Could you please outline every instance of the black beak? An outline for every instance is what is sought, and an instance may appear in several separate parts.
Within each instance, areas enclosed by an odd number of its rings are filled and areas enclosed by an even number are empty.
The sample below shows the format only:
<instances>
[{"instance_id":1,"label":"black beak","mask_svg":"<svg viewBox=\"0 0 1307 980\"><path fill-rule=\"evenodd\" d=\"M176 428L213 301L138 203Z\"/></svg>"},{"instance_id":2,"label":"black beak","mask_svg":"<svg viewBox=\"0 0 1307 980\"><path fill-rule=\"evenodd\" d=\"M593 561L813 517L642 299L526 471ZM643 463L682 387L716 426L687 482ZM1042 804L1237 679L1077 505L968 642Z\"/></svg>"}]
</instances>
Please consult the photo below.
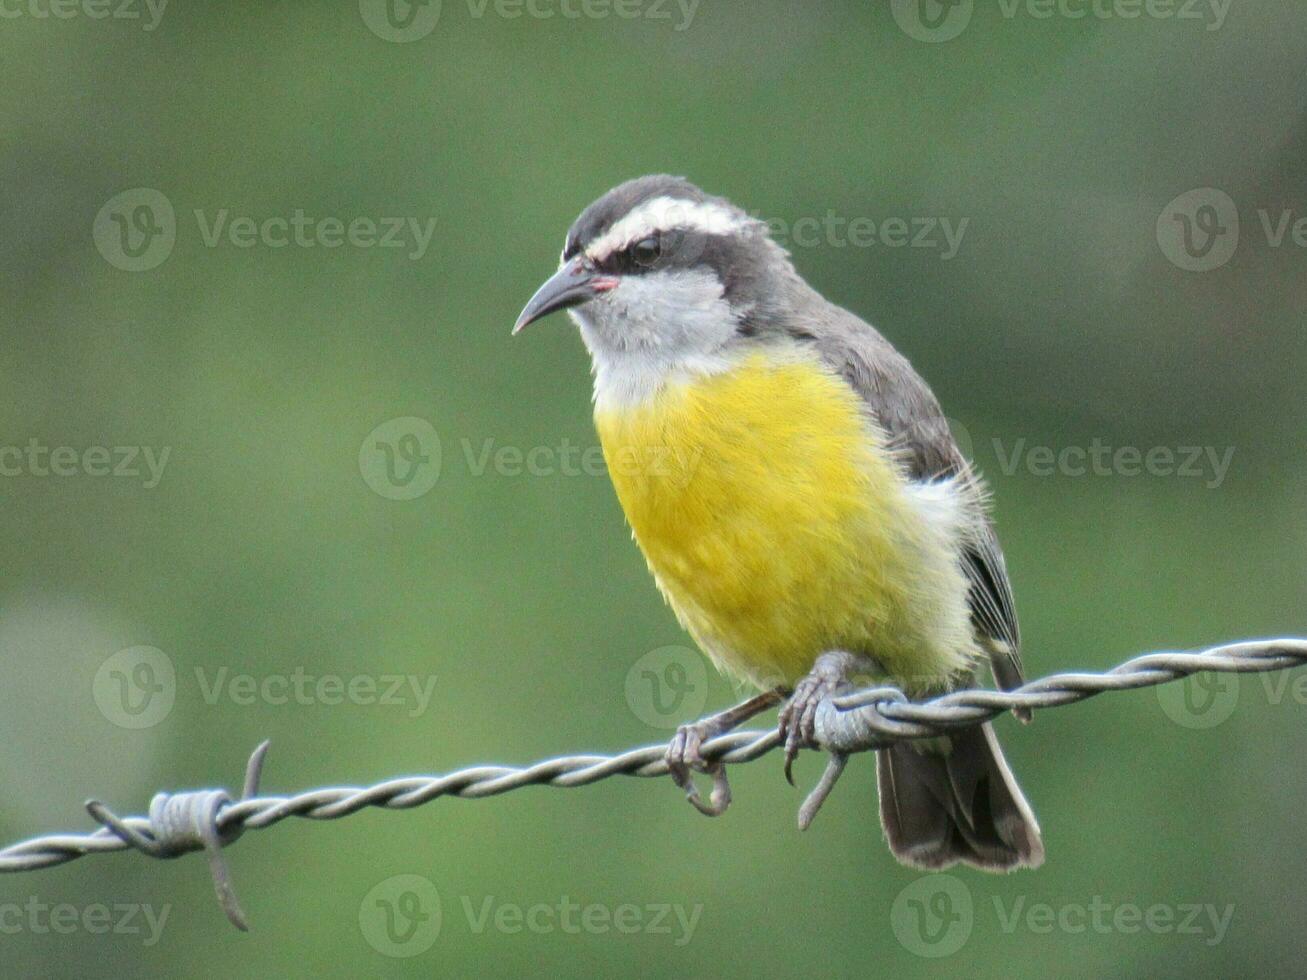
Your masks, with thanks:
<instances>
[{"instance_id":1,"label":"black beak","mask_svg":"<svg viewBox=\"0 0 1307 980\"><path fill-rule=\"evenodd\" d=\"M577 258L564 266L541 286L523 309L512 331L514 336L529 324L554 312L580 305L616 287L617 279L600 275L581 258Z\"/></svg>"}]
</instances>

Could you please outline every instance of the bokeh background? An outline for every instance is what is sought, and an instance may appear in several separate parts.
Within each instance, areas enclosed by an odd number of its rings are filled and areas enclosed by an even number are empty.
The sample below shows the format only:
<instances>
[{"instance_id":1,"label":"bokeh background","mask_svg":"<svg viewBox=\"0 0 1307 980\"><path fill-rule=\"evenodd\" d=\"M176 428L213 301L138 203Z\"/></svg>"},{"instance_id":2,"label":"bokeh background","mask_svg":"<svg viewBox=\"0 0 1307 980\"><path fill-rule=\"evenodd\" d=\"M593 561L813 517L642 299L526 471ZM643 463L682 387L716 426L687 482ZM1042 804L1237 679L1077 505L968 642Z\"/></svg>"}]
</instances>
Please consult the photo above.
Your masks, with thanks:
<instances>
[{"instance_id":1,"label":"bokeh background","mask_svg":"<svg viewBox=\"0 0 1307 980\"><path fill-rule=\"evenodd\" d=\"M1028 672L1106 668L1136 653L1307 631L1305 228L1307 11L1294 4L821 3L479 3L80 4L0 2L0 462L6 548L0 580L0 837L89 828L86 797L138 814L156 789L238 784L247 752L270 737L267 793L649 744L739 694L694 652L652 585L594 453L585 352L562 317L509 341L508 330L582 206L620 180L654 170L681 173L788 229L797 266L821 291L878 324L931 381L992 484L1026 636ZM871 758L858 759L813 829L802 835L776 757L735 770L730 814L706 821L665 781L612 780L578 791L537 790L253 832L227 853L253 932L239 935L219 913L202 858L163 863L121 854L0 880L0 959L6 976L514 976L1287 976L1301 974L1307 689L1249 678L1106 697L999 729L1044 827L1049 861L1037 874L927 878L895 864L880 838ZM1116 453L1097 473L1077 465L1096 442ZM820 772L815 755L799 764L805 786ZM838 230L858 218L864 241Z\"/></svg>"}]
</instances>

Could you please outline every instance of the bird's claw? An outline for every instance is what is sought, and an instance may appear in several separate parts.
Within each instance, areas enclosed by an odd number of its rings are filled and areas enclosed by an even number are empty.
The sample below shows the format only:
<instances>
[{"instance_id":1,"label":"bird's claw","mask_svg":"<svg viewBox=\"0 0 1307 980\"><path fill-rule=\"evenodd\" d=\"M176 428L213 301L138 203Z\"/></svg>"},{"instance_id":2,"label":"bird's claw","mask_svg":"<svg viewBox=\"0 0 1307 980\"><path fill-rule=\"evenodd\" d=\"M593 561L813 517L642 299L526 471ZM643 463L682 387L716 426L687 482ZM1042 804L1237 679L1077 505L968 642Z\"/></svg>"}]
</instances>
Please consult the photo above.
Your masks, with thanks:
<instances>
[{"instance_id":1,"label":"bird's claw","mask_svg":"<svg viewBox=\"0 0 1307 980\"><path fill-rule=\"evenodd\" d=\"M815 723L817 709L822 701L836 692L843 681L842 677L834 676L818 667L798 682L791 698L780 711L778 721L780 734L784 740L785 756L784 770L786 778L790 785L795 785L792 770L793 763L802 748L818 748L815 738Z\"/></svg>"},{"instance_id":2,"label":"bird's claw","mask_svg":"<svg viewBox=\"0 0 1307 980\"><path fill-rule=\"evenodd\" d=\"M780 703L786 693L780 687L761 693L730 709L695 723L681 726L667 748L665 758L669 773L676 785L686 793L687 800L706 816L718 816L725 812L731 801L731 793L724 762L706 760L702 753L702 745L707 740L733 730L746 721ZM712 778L713 786L708 803L704 803L694 780L693 772L703 772Z\"/></svg>"},{"instance_id":3,"label":"bird's claw","mask_svg":"<svg viewBox=\"0 0 1307 980\"><path fill-rule=\"evenodd\" d=\"M704 722L681 726L669 744L665 757L669 772L675 784L685 792L688 802L706 816L714 817L724 814L731 801L731 792L724 762L717 761L709 762L702 755L701 749L704 740L714 734ZM703 801L694 779L694 772L703 772L712 778L713 786L708 803Z\"/></svg>"}]
</instances>

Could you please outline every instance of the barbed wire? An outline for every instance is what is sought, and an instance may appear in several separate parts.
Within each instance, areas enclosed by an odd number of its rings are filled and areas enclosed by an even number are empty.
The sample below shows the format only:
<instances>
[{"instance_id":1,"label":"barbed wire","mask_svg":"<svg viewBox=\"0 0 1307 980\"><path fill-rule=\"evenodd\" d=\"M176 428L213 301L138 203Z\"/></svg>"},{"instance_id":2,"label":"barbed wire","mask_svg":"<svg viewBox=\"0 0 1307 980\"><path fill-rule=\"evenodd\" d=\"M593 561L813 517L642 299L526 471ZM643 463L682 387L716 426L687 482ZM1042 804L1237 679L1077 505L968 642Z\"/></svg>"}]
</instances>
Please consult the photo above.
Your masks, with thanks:
<instances>
[{"instance_id":1,"label":"barbed wire","mask_svg":"<svg viewBox=\"0 0 1307 980\"><path fill-rule=\"evenodd\" d=\"M548 759L526 767L481 765L438 776L415 776L392 779L367 787L335 786L306 791L292 796L258 796L258 786L269 742L263 742L248 761L242 796L234 801L224 789L155 794L147 816L118 817L98 800L87 801L88 812L102 827L91 833L46 834L0 849L0 873L26 872L60 865L88 855L135 849L154 858L171 858L199 850L206 851L220 904L235 926L246 929L221 852L247 830L265 829L290 817L332 821L371 807L404 811L446 796L477 800L534 785L575 789L618 775L651 778L669 775L665 744L636 748L617 755L574 755ZM1011 691L964 689L924 702L913 702L898 688L881 686L822 699L815 716L815 748L832 755L827 771L800 811L800 827L806 826L834 784L849 754L882 748L896 741L936 737L955 729L989 721L1009 710L1052 708L1079 702L1102 693L1157 686L1202 672L1243 673L1277 671L1307 664L1307 639L1279 639L1231 644L1197 652L1155 653L1138 656L1104 673L1064 673L1038 679ZM733 731L704 741L700 754L707 763L739 764L756 760L782 745L784 737L776 729Z\"/></svg>"}]
</instances>

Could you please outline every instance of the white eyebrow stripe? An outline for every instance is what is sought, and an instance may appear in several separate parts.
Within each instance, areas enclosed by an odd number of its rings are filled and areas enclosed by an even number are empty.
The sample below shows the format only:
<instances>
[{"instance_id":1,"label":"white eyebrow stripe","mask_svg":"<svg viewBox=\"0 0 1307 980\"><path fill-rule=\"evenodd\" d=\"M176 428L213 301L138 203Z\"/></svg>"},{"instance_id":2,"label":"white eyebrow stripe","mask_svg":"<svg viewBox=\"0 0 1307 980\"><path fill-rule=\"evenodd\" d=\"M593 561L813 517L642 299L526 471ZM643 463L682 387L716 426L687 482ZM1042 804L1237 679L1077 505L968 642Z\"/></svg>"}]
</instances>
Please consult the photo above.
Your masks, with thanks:
<instances>
[{"instance_id":1,"label":"white eyebrow stripe","mask_svg":"<svg viewBox=\"0 0 1307 980\"><path fill-rule=\"evenodd\" d=\"M613 253L632 243L662 230L684 228L707 234L729 234L747 226L750 219L718 204L710 202L698 202L664 196L647 201L615 223L605 234L591 243L586 249L586 254L592 261L601 261Z\"/></svg>"}]
</instances>

